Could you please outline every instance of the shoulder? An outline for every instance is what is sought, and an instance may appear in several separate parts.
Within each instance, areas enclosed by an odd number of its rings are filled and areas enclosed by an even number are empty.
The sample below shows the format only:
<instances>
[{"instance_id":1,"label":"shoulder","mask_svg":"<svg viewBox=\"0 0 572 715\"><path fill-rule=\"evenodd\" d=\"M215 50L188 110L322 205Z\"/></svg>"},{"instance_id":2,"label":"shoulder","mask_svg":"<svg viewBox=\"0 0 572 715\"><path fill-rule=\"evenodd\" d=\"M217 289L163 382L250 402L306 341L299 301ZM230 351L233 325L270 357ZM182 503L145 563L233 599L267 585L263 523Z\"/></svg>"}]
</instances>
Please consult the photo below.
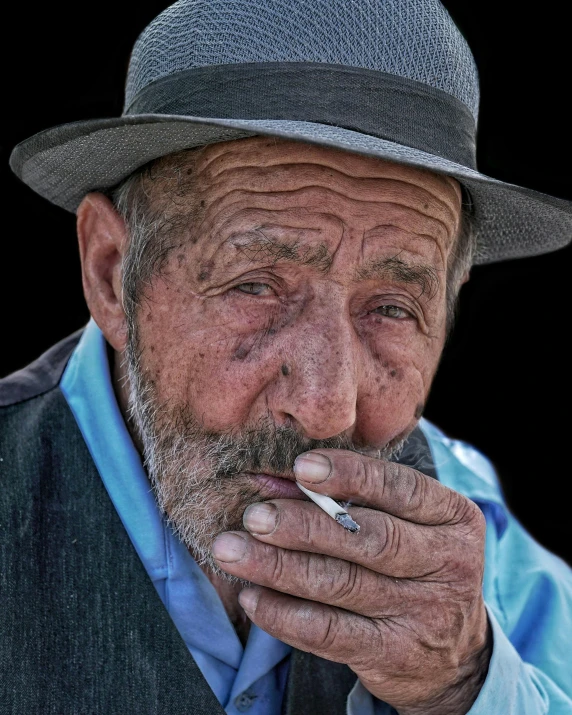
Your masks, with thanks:
<instances>
[{"instance_id":1,"label":"shoulder","mask_svg":"<svg viewBox=\"0 0 572 715\"><path fill-rule=\"evenodd\" d=\"M418 425L427 440L435 468L440 482L449 487L464 494L475 501L491 502L504 507L505 501L495 467L490 460L473 446L461 440L451 438L428 420L422 419Z\"/></svg>"},{"instance_id":2,"label":"shoulder","mask_svg":"<svg viewBox=\"0 0 572 715\"><path fill-rule=\"evenodd\" d=\"M53 495L64 489L64 485L78 482L77 475L90 473L91 463L88 451L73 415L59 386L62 375L81 334L77 333L55 345L32 364L0 381L0 522L36 525L43 519L44 508L51 508ZM24 533L17 529L15 537L19 538Z\"/></svg>"},{"instance_id":3,"label":"shoulder","mask_svg":"<svg viewBox=\"0 0 572 715\"><path fill-rule=\"evenodd\" d=\"M59 387L59 383L68 361L81 335L79 331L56 344L30 365L0 380L0 481L4 486L2 497L15 491L19 493L23 503L33 494L44 466L54 462L55 457L70 449L70 434L74 433L73 416Z\"/></svg>"},{"instance_id":4,"label":"shoulder","mask_svg":"<svg viewBox=\"0 0 572 715\"><path fill-rule=\"evenodd\" d=\"M35 361L26 367L0 380L0 408L18 404L48 392L58 385L67 363L84 330L80 330L67 337L53 346Z\"/></svg>"}]
</instances>

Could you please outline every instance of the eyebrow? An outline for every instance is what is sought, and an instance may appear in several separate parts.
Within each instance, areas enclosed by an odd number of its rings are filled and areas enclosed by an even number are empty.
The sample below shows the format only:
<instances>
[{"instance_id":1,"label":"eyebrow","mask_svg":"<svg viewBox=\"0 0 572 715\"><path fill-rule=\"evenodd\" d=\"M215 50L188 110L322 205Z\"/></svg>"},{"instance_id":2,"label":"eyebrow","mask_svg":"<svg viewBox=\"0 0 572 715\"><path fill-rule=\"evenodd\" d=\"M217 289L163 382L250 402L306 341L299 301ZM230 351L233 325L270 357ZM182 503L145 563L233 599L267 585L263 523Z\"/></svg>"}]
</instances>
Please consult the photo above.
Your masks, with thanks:
<instances>
[{"instance_id":1,"label":"eyebrow","mask_svg":"<svg viewBox=\"0 0 572 715\"><path fill-rule=\"evenodd\" d=\"M418 285L422 295L426 294L430 298L434 297L438 289L439 279L437 272L433 267L425 264L410 264L396 256L371 260L357 270L357 279L362 280L369 280L373 279L382 280L390 279L400 283Z\"/></svg>"},{"instance_id":2,"label":"eyebrow","mask_svg":"<svg viewBox=\"0 0 572 715\"><path fill-rule=\"evenodd\" d=\"M284 260L302 265L313 266L323 273L328 273L334 258L326 245L322 243L314 247L303 247L298 240L286 241L266 236L261 227L244 236L244 240L235 245L251 262L269 260L275 263ZM418 286L422 294L431 298L436 294L439 284L439 278L436 270L427 264L410 264L396 256L370 260L356 271L356 279L361 281L370 280L392 280L396 282Z\"/></svg>"},{"instance_id":3,"label":"eyebrow","mask_svg":"<svg viewBox=\"0 0 572 715\"><path fill-rule=\"evenodd\" d=\"M270 260L274 263L284 260L302 265L313 266L325 274L330 269L333 259L326 244L322 243L314 247L303 247L298 240L287 241L268 237L259 227L251 233L244 237L245 240L233 245L252 262L266 260Z\"/></svg>"}]
</instances>

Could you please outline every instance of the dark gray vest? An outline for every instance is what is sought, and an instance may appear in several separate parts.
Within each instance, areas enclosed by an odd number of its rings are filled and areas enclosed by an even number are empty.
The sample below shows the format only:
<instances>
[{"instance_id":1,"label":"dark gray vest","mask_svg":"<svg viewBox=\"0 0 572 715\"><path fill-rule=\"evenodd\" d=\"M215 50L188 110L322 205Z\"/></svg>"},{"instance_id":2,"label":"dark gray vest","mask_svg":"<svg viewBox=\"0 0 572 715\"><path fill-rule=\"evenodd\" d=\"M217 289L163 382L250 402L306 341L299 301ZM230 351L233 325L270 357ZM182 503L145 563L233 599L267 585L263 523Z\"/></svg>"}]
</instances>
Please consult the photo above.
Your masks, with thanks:
<instances>
[{"instance_id":1,"label":"dark gray vest","mask_svg":"<svg viewBox=\"0 0 572 715\"><path fill-rule=\"evenodd\" d=\"M59 343L28 368L0 381L0 715L207 715L224 713L190 654L158 596L110 500L75 421L57 384L80 335L76 334ZM347 695L357 680L349 668L296 650L292 657L283 712L289 715L345 715ZM422 435L416 430L413 460L429 451Z\"/></svg>"}]
</instances>

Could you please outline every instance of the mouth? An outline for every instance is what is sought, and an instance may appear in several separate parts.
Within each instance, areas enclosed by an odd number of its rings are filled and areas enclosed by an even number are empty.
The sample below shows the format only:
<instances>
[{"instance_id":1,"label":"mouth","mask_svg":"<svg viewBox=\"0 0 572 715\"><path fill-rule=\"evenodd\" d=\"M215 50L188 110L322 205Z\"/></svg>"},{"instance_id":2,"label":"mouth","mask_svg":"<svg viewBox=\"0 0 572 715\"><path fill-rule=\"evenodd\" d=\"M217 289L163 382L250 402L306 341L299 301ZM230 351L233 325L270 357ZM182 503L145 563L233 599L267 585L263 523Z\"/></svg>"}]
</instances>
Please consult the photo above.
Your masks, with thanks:
<instances>
[{"instance_id":1,"label":"mouth","mask_svg":"<svg viewBox=\"0 0 572 715\"><path fill-rule=\"evenodd\" d=\"M282 498L306 500L308 499L297 486L293 476L280 476L268 473L252 473L248 472L244 473L253 480L259 490L261 497L265 499Z\"/></svg>"}]
</instances>

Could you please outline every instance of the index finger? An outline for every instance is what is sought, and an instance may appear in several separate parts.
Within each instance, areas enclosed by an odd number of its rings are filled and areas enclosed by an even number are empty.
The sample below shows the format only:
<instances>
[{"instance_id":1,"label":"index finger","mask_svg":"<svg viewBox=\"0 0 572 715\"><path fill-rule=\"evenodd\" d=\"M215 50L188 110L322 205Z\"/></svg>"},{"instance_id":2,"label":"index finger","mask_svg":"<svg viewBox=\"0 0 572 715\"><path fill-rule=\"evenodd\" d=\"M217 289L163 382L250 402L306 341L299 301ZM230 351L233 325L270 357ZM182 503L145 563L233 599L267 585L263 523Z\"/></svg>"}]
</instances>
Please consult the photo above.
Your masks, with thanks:
<instances>
[{"instance_id":1,"label":"index finger","mask_svg":"<svg viewBox=\"0 0 572 715\"><path fill-rule=\"evenodd\" d=\"M304 487L337 499L382 510L390 514L415 523L430 525L454 524L470 519L481 512L473 501L441 484L436 480L410 467L393 462L367 457L355 452L330 449L322 449L300 454L293 465L296 478Z\"/></svg>"}]
</instances>

